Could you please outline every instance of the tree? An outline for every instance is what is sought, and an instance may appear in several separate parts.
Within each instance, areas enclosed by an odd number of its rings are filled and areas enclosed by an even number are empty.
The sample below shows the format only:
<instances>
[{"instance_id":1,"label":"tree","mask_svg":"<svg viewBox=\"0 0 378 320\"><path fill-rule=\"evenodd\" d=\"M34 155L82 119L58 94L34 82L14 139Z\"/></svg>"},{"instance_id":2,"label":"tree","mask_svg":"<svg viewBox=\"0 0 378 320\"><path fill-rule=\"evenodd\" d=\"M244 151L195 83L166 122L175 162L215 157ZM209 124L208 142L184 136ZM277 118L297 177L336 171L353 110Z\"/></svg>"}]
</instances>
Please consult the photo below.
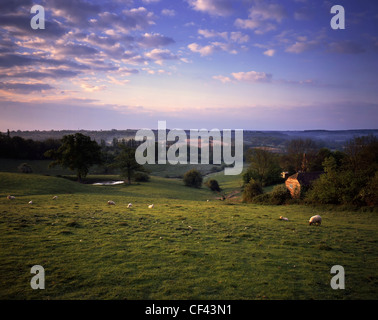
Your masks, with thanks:
<instances>
[{"instance_id":1,"label":"tree","mask_svg":"<svg viewBox=\"0 0 378 320\"><path fill-rule=\"evenodd\" d=\"M121 172L121 177L126 178L128 182L128 184L131 184L131 180L135 175L138 172L146 172L145 168L142 165L138 164L135 158L135 153L136 149L122 144L119 145L120 149L121 147L121 152L115 157L115 161L114 166L115 167L119 168Z\"/></svg>"},{"instance_id":2,"label":"tree","mask_svg":"<svg viewBox=\"0 0 378 320\"><path fill-rule=\"evenodd\" d=\"M191 169L184 174L183 180L185 185L191 187L199 188L203 185L202 184L203 179L201 174L198 170L194 169Z\"/></svg>"},{"instance_id":3,"label":"tree","mask_svg":"<svg viewBox=\"0 0 378 320\"><path fill-rule=\"evenodd\" d=\"M54 161L50 163L49 167L53 167L57 165L64 167L76 172L79 183L88 173L91 166L102 163L101 148L96 141L92 141L91 138L80 133L77 133L73 135L67 135L62 138L62 145L56 150L52 149L45 152L45 156L53 159Z\"/></svg>"},{"instance_id":4,"label":"tree","mask_svg":"<svg viewBox=\"0 0 378 320\"><path fill-rule=\"evenodd\" d=\"M271 204L277 205L281 205L285 203L287 200L291 199L291 196L289 191L285 185L283 184L279 185L276 185L273 189L270 195L270 200Z\"/></svg>"},{"instance_id":5,"label":"tree","mask_svg":"<svg viewBox=\"0 0 378 320\"><path fill-rule=\"evenodd\" d=\"M335 153L324 160L323 165L325 173L314 183L306 198L310 202L325 204L364 205L373 205L377 202L376 191L377 193L378 161L378 139L372 136L358 137L348 142L345 149L345 154Z\"/></svg>"},{"instance_id":6,"label":"tree","mask_svg":"<svg viewBox=\"0 0 378 320\"><path fill-rule=\"evenodd\" d=\"M218 180L213 179L209 179L211 180L206 181L205 185L211 190L213 191L220 192L221 190L221 189L217 181Z\"/></svg>"},{"instance_id":7,"label":"tree","mask_svg":"<svg viewBox=\"0 0 378 320\"><path fill-rule=\"evenodd\" d=\"M294 139L289 141L286 148L286 153L281 159L281 165L287 172L294 173L300 171L304 172L309 171L315 159L318 152L319 148L318 144L314 141L310 139Z\"/></svg>"},{"instance_id":8,"label":"tree","mask_svg":"<svg viewBox=\"0 0 378 320\"><path fill-rule=\"evenodd\" d=\"M280 182L281 181L280 174L282 170L281 169L278 163L277 156L271 152L261 149L254 149L249 152L248 156L250 163L250 165L243 177L244 184L247 184L252 178L258 182L263 186L265 186Z\"/></svg>"},{"instance_id":9,"label":"tree","mask_svg":"<svg viewBox=\"0 0 378 320\"><path fill-rule=\"evenodd\" d=\"M263 194L263 190L260 183L256 182L255 180L251 179L248 184L245 185L244 188L243 192L242 197L243 202L252 202L253 198L259 195Z\"/></svg>"}]
</instances>

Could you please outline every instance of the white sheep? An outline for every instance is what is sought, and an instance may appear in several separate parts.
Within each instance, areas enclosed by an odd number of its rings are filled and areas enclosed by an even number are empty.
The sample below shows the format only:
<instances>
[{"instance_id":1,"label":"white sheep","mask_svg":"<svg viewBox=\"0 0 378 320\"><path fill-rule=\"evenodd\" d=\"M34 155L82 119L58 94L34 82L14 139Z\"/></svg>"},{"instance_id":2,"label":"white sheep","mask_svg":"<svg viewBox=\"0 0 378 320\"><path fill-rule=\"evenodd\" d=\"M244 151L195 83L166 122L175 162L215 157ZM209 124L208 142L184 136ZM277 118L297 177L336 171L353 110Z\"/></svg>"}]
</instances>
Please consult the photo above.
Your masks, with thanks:
<instances>
[{"instance_id":1,"label":"white sheep","mask_svg":"<svg viewBox=\"0 0 378 320\"><path fill-rule=\"evenodd\" d=\"M59 197L55 196L51 199L55 200Z\"/></svg>"},{"instance_id":2,"label":"white sheep","mask_svg":"<svg viewBox=\"0 0 378 320\"><path fill-rule=\"evenodd\" d=\"M129 203L127 207L127 208L131 208L132 207L132 203Z\"/></svg>"},{"instance_id":3,"label":"white sheep","mask_svg":"<svg viewBox=\"0 0 378 320\"><path fill-rule=\"evenodd\" d=\"M109 205L115 205L115 202L110 200L106 203Z\"/></svg>"},{"instance_id":4,"label":"white sheep","mask_svg":"<svg viewBox=\"0 0 378 320\"><path fill-rule=\"evenodd\" d=\"M314 215L316 216L312 216L309 221L309 225L314 225L312 224L319 225L320 225L322 221L322 219L320 215Z\"/></svg>"},{"instance_id":5,"label":"white sheep","mask_svg":"<svg viewBox=\"0 0 378 320\"><path fill-rule=\"evenodd\" d=\"M33 204L33 201L32 200L27 203L29 204Z\"/></svg>"},{"instance_id":6,"label":"white sheep","mask_svg":"<svg viewBox=\"0 0 378 320\"><path fill-rule=\"evenodd\" d=\"M154 208L154 204L152 204L147 207L149 208Z\"/></svg>"},{"instance_id":7,"label":"white sheep","mask_svg":"<svg viewBox=\"0 0 378 320\"><path fill-rule=\"evenodd\" d=\"M289 219L286 217L280 216L280 220L288 221Z\"/></svg>"},{"instance_id":8,"label":"white sheep","mask_svg":"<svg viewBox=\"0 0 378 320\"><path fill-rule=\"evenodd\" d=\"M9 195L8 194L7 199L11 200L14 200L16 198L14 196Z\"/></svg>"}]
</instances>

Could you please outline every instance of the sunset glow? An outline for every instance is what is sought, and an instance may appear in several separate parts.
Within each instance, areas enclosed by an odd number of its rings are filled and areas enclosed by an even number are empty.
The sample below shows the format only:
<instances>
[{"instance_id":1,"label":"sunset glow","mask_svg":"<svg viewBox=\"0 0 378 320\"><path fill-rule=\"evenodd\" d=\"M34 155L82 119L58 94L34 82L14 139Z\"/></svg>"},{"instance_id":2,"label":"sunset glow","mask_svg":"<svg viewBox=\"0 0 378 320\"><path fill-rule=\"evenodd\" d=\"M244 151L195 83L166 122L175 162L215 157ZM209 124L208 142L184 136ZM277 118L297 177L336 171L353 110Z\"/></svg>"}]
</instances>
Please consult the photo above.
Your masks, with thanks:
<instances>
[{"instance_id":1,"label":"sunset glow","mask_svg":"<svg viewBox=\"0 0 378 320\"><path fill-rule=\"evenodd\" d=\"M37 1L21 0L2 5L0 21L0 130L119 129L156 128L158 120L165 120L170 128L236 128L252 130L375 129L378 122L378 96L377 75L378 69L377 4L373 1L338 1L345 9L346 30L333 30L330 25L332 1L291 0L279 1L239 0L189 0L171 1L165 0L89 1ZM34 4L43 5L46 17L45 29L32 30L30 23L33 16L29 11Z\"/></svg>"}]
</instances>

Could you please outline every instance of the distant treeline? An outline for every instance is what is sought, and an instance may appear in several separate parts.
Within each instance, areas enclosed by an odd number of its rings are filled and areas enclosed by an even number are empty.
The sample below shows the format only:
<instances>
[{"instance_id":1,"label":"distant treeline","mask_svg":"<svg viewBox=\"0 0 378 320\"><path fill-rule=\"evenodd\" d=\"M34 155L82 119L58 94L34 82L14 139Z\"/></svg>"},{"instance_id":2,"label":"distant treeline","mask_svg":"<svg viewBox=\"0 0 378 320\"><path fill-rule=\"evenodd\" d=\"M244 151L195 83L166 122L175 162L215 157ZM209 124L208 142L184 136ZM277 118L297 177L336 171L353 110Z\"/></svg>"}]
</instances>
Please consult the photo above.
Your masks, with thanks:
<instances>
[{"instance_id":1,"label":"distant treeline","mask_svg":"<svg viewBox=\"0 0 378 320\"><path fill-rule=\"evenodd\" d=\"M59 148L61 141L56 139L48 139L44 141L36 141L29 139L25 139L21 137L15 136L11 138L9 134L4 134L0 133L0 158L22 159L33 160L42 160L47 158L43 155L47 150Z\"/></svg>"}]
</instances>

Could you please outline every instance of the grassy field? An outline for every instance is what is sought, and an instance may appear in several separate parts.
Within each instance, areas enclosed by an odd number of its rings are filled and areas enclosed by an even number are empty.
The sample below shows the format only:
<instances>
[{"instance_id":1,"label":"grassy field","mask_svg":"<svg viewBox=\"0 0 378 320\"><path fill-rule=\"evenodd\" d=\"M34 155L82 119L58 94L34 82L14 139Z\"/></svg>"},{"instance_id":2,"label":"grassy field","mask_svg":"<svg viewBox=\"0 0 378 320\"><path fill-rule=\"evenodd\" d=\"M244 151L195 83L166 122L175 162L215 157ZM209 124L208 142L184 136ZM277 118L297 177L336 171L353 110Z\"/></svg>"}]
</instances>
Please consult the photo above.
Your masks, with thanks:
<instances>
[{"instance_id":1,"label":"grassy field","mask_svg":"<svg viewBox=\"0 0 378 320\"><path fill-rule=\"evenodd\" d=\"M33 174L0 173L0 299L232 299L378 299L378 216L375 212L325 210L297 205L285 206L261 206L244 204L235 199L228 201L214 200L218 196L206 188L196 189L185 187L181 180L152 177L151 182L131 185L103 186L84 185L64 179ZM32 290L30 286L32 265L41 265L46 269L46 290ZM330 286L332 265L341 265L346 269L345 290L333 290ZM226 191L230 192L240 186L240 177L230 177L217 173L215 177ZM319 213L323 218L323 224L318 227L308 225L308 218ZM116 206L107 206L108 199L115 201ZM8 193L16 196L16 200L7 200ZM289 221L278 220L280 216L288 217ZM127 209L128 202L133 203L133 208ZM54 195L58 196L58 200L51 200ZM152 202L155 208L147 209Z\"/></svg>"}]
</instances>

